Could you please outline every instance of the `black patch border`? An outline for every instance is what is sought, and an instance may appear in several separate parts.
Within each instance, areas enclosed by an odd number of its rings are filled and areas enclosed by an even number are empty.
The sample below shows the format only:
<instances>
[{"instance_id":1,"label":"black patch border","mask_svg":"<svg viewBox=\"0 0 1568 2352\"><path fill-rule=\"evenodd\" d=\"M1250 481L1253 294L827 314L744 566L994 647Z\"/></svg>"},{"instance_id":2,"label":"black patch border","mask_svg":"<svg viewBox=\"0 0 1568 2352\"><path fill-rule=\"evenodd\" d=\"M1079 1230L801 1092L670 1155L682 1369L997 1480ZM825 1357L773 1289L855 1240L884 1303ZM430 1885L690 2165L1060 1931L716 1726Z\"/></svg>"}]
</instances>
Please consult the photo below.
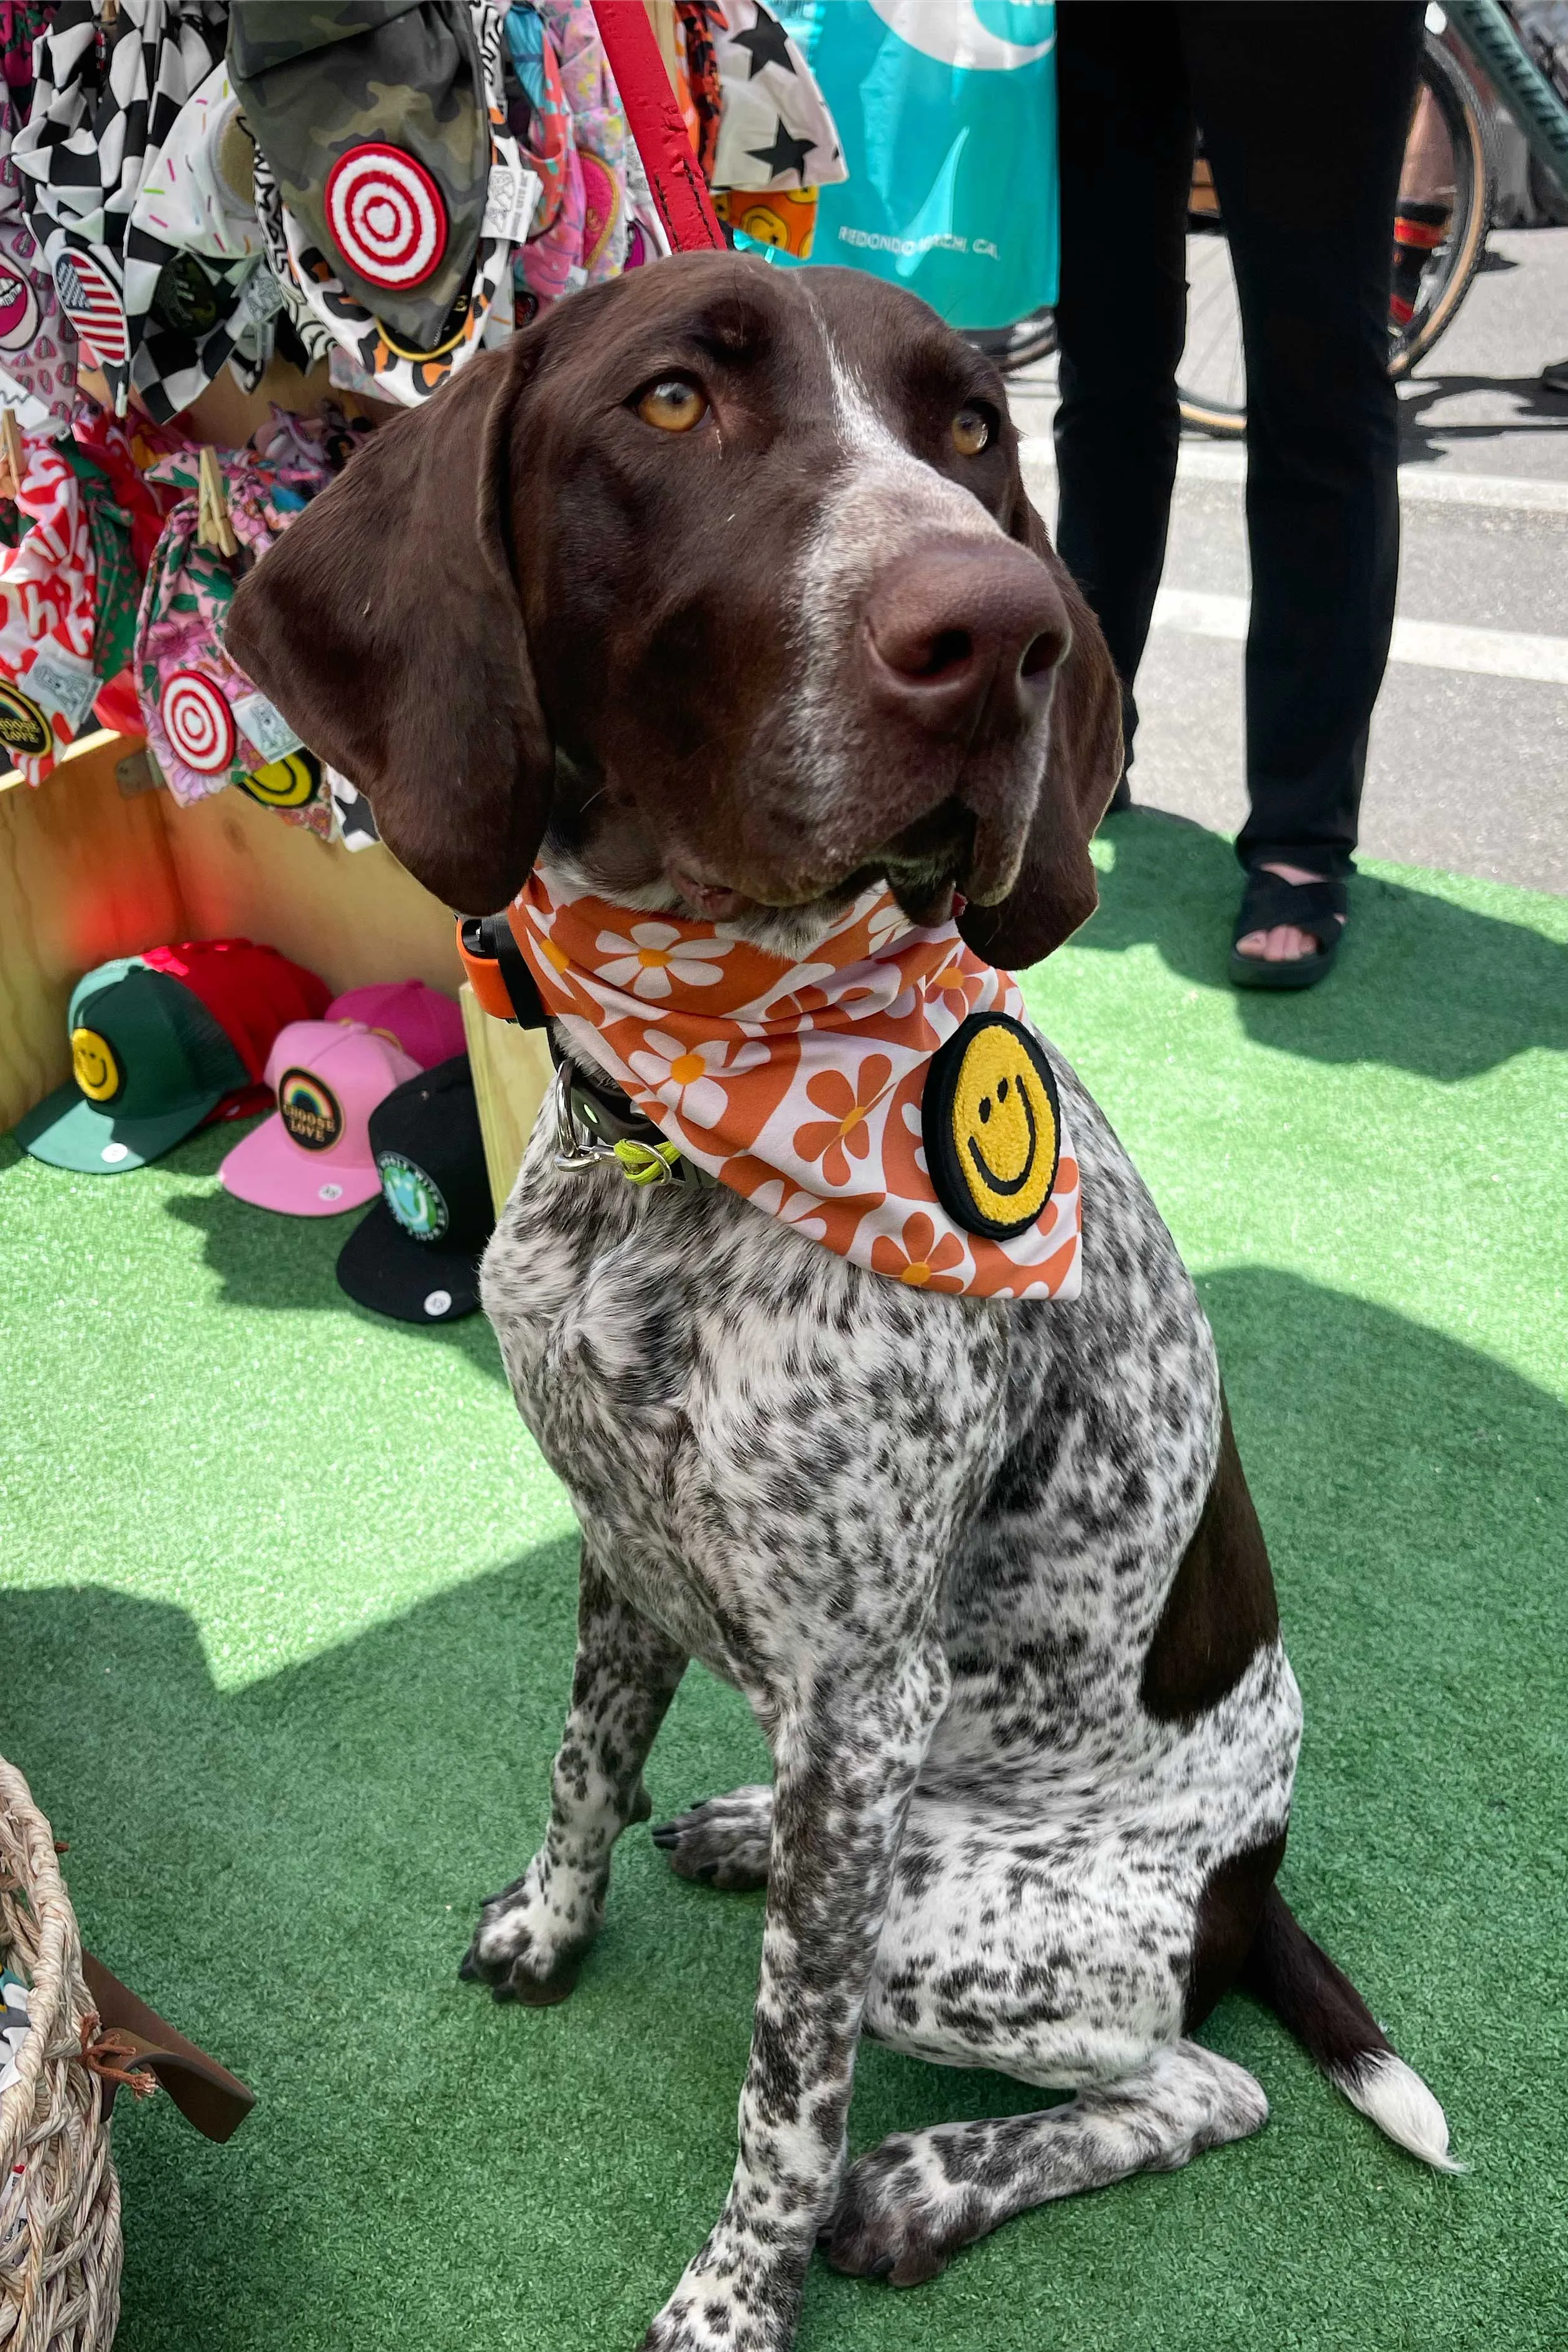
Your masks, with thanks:
<instances>
[{"instance_id":1,"label":"black patch border","mask_svg":"<svg viewBox=\"0 0 1568 2352\"><path fill-rule=\"evenodd\" d=\"M47 713L14 680L0 678L0 702L17 715L29 719L42 730L42 744L25 745L0 735L0 747L19 758L44 758L55 750L54 730Z\"/></svg>"},{"instance_id":2,"label":"black patch border","mask_svg":"<svg viewBox=\"0 0 1568 2352\"><path fill-rule=\"evenodd\" d=\"M310 1153L330 1150L342 1139L345 1130L345 1119L341 1101L333 1090L304 1066L291 1065L280 1074L278 1085L278 1113L286 1132L298 1149ZM300 1077L327 1098L335 1116L336 1123L333 1134L321 1141L308 1139L296 1133L289 1119L285 1101L289 1081Z\"/></svg>"},{"instance_id":3,"label":"black patch border","mask_svg":"<svg viewBox=\"0 0 1568 2352\"><path fill-rule=\"evenodd\" d=\"M931 1058L921 1096L922 1141L933 1190L942 1207L959 1227L975 1235L996 1240L1014 1239L1038 1223L1049 1202L1060 1167L1062 1124L1058 1092L1053 1070L1039 1041L1026 1025L1006 1014L993 1011L971 1013ZM985 1216L976 1206L959 1159L952 1130L952 1104L962 1066L971 1045L983 1031L997 1027L1004 1029L1022 1045L1047 1094L1054 1122L1054 1154L1050 1178L1041 1207L1027 1216L1002 1223Z\"/></svg>"}]
</instances>

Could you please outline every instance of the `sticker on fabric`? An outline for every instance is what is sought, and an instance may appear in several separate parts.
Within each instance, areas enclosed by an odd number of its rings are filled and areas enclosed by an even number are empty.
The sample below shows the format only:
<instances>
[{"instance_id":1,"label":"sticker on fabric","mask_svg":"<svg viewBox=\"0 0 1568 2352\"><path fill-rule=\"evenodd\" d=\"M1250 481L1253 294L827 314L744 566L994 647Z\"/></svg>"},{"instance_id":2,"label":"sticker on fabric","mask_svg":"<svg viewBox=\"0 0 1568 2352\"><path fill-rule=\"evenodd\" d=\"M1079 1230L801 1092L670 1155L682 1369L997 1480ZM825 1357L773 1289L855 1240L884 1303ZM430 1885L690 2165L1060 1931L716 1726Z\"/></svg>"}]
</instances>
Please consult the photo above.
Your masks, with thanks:
<instances>
[{"instance_id":1,"label":"sticker on fabric","mask_svg":"<svg viewBox=\"0 0 1568 2352\"><path fill-rule=\"evenodd\" d=\"M384 1193L389 1210L405 1233L421 1242L437 1240L447 1232L449 1218L447 1204L439 1188L422 1168L404 1155L389 1151L376 1155Z\"/></svg>"},{"instance_id":2,"label":"sticker on fabric","mask_svg":"<svg viewBox=\"0 0 1568 2352\"><path fill-rule=\"evenodd\" d=\"M258 691L254 691L236 700L233 714L265 763L281 762L301 747L301 739L271 702Z\"/></svg>"},{"instance_id":3,"label":"sticker on fabric","mask_svg":"<svg viewBox=\"0 0 1568 2352\"><path fill-rule=\"evenodd\" d=\"M53 733L47 715L20 688L7 680L0 679L0 746L16 759L41 759L48 756L53 750Z\"/></svg>"},{"instance_id":4,"label":"sticker on fabric","mask_svg":"<svg viewBox=\"0 0 1568 2352\"><path fill-rule=\"evenodd\" d=\"M330 173L325 186L326 217L331 237L348 264L369 283L393 291L420 285L436 271L446 247L448 220L441 193L432 175L412 156L384 142L366 142L343 152Z\"/></svg>"},{"instance_id":5,"label":"sticker on fabric","mask_svg":"<svg viewBox=\"0 0 1568 2352\"><path fill-rule=\"evenodd\" d=\"M116 1098L123 1089L123 1076L114 1052L108 1040L89 1026L79 1026L71 1033L73 1076L82 1094L96 1104L105 1104Z\"/></svg>"},{"instance_id":6,"label":"sticker on fabric","mask_svg":"<svg viewBox=\"0 0 1568 2352\"><path fill-rule=\"evenodd\" d=\"M1001 1013L972 1015L933 1056L922 1096L922 1137L927 1162L938 1197L953 1220L969 1232L1007 1240L1027 1229L1041 1213L1055 1182L1060 1147L1060 1111L1054 1075L1041 1046L1024 1024Z\"/></svg>"},{"instance_id":7,"label":"sticker on fabric","mask_svg":"<svg viewBox=\"0 0 1568 2352\"><path fill-rule=\"evenodd\" d=\"M61 310L95 364L107 367L123 366L129 359L129 333L119 287L105 266L90 254L73 249L60 254L54 263L54 273Z\"/></svg>"},{"instance_id":8,"label":"sticker on fabric","mask_svg":"<svg viewBox=\"0 0 1568 2352\"><path fill-rule=\"evenodd\" d=\"M319 762L309 752L299 750L236 779L240 790L263 805L284 810L307 807L318 799L322 776Z\"/></svg>"},{"instance_id":9,"label":"sticker on fabric","mask_svg":"<svg viewBox=\"0 0 1568 2352\"><path fill-rule=\"evenodd\" d=\"M209 678L191 669L174 672L165 682L160 702L160 716L168 739L184 762L201 775L213 775L227 768L236 754L236 735L233 716L227 699Z\"/></svg>"},{"instance_id":10,"label":"sticker on fabric","mask_svg":"<svg viewBox=\"0 0 1568 2352\"><path fill-rule=\"evenodd\" d=\"M342 1108L329 1087L307 1070L297 1066L285 1070L279 1078L278 1093L279 1111L287 1132L299 1147L309 1151L328 1150L338 1141L344 1129Z\"/></svg>"}]
</instances>

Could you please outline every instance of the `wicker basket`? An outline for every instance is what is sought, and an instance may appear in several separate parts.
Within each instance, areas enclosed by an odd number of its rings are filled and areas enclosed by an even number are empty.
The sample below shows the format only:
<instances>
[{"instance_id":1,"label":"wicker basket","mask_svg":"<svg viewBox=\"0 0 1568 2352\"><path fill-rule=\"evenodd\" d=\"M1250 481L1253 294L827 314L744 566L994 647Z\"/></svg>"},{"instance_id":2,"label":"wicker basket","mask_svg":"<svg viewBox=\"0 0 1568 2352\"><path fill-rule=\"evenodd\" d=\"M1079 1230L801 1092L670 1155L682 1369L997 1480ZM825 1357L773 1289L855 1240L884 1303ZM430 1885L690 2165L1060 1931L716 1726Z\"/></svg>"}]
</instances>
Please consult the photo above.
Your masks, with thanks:
<instances>
[{"instance_id":1,"label":"wicker basket","mask_svg":"<svg viewBox=\"0 0 1568 2352\"><path fill-rule=\"evenodd\" d=\"M118 2321L121 2246L119 2188L110 2153L109 2084L83 2058L98 2025L83 1979L77 1922L58 1866L52 1832L20 1773L0 1759L0 1964L8 1964L31 1983L30 2030L19 2057L20 2077L0 2099L0 2185L25 2163L25 2216L19 2235L0 2245L0 2345L5 2352L108 2352Z\"/></svg>"}]
</instances>

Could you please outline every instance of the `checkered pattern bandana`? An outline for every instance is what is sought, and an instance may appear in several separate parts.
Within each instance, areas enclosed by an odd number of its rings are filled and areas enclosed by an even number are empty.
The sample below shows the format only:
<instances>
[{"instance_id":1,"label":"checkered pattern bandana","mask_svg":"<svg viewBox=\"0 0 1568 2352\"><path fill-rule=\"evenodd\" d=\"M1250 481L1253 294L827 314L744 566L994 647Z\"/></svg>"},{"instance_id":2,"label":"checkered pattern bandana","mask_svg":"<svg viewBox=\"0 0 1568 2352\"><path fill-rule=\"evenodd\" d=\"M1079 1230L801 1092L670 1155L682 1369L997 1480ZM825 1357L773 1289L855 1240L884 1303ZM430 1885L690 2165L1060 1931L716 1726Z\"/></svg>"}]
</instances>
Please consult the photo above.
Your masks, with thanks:
<instances>
[{"instance_id":1,"label":"checkered pattern bandana","mask_svg":"<svg viewBox=\"0 0 1568 2352\"><path fill-rule=\"evenodd\" d=\"M92 0L64 0L37 51L37 77L29 120L12 143L11 162L25 177L27 217L54 278L59 303L91 362L102 369L116 414L125 413L132 377L132 337L125 309L124 258L126 235L148 156L160 149L184 104L221 59L227 11L219 0L121 0L112 24L100 23Z\"/></svg>"},{"instance_id":2,"label":"checkered pattern bandana","mask_svg":"<svg viewBox=\"0 0 1568 2352\"><path fill-rule=\"evenodd\" d=\"M219 164L223 143L237 115L226 64L217 65L181 110L161 148L149 155L126 235L124 252L124 299L132 346L132 383L149 413L165 422L190 406L228 361L248 387L258 382L272 351L272 322L283 300L268 264L254 206L226 185Z\"/></svg>"}]
</instances>

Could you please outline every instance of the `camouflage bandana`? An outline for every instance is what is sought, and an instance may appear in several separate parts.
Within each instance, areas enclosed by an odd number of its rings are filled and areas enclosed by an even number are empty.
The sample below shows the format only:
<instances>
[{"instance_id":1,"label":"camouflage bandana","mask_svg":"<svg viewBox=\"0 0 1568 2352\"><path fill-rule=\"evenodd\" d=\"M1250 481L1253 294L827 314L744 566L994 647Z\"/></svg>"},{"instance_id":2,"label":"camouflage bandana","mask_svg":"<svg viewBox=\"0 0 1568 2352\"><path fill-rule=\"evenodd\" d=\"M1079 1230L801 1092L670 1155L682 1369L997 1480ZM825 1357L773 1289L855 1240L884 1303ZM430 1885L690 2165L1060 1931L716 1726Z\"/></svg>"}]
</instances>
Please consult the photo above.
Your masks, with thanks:
<instances>
[{"instance_id":1,"label":"camouflage bandana","mask_svg":"<svg viewBox=\"0 0 1568 2352\"><path fill-rule=\"evenodd\" d=\"M481 242L491 154L486 78L470 9L412 0L237 0L230 21L229 64L233 85L288 212L300 224L302 249L317 256L346 300L381 320L403 351L433 352L450 337L453 311L469 293Z\"/></svg>"},{"instance_id":2,"label":"camouflage bandana","mask_svg":"<svg viewBox=\"0 0 1568 2352\"><path fill-rule=\"evenodd\" d=\"M61 310L83 346L84 361L102 370L116 415L124 415L130 388L132 340L124 305L123 258L125 237L147 156L163 143L185 101L210 73L219 53L224 12L219 0L121 0L111 24L100 23L92 0L63 0L49 31L37 47L37 77L29 121L12 143L11 161L26 179L28 220L53 275Z\"/></svg>"},{"instance_id":3,"label":"camouflage bandana","mask_svg":"<svg viewBox=\"0 0 1568 2352\"><path fill-rule=\"evenodd\" d=\"M403 346L376 312L368 310L348 292L331 257L311 242L307 226L288 207L263 149L258 149L255 170L256 205L268 255L300 337L311 359L336 352L346 358L350 383L405 405L416 406L436 393L480 347L492 310L511 295L510 265L517 221L526 219L528 189L537 193L538 176L527 171L510 134L492 127L489 206L510 194L512 208L510 230L479 237L473 278L447 318L433 348ZM492 126L503 120L500 22L497 8L482 0L471 11L481 56Z\"/></svg>"}]
</instances>

